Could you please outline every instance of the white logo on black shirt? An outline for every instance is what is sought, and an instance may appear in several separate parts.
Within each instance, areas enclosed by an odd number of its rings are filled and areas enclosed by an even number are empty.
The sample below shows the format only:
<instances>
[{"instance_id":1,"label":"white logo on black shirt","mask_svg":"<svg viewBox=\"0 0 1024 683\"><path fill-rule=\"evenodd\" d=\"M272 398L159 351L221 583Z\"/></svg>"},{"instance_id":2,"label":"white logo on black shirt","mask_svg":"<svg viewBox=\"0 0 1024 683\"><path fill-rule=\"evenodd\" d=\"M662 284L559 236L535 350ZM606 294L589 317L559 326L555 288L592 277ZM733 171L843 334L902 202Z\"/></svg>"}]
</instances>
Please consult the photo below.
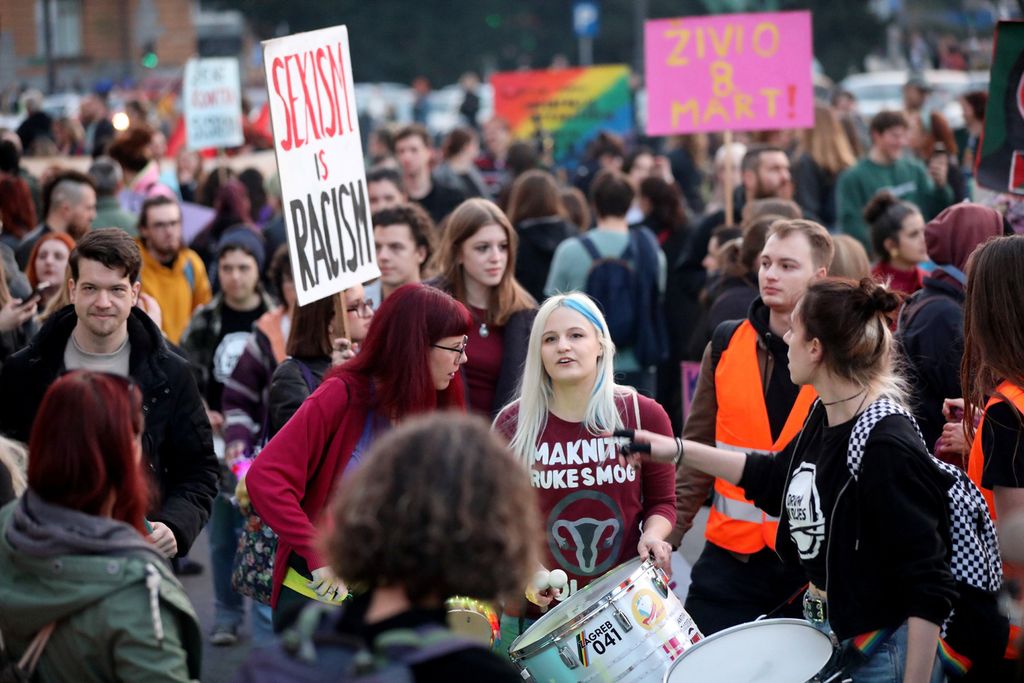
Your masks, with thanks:
<instances>
[{"instance_id":1,"label":"white logo on black shirt","mask_svg":"<svg viewBox=\"0 0 1024 683\"><path fill-rule=\"evenodd\" d=\"M789 519L791 536L803 561L817 557L823 544L825 529L825 519L822 513L819 493L816 486L816 465L812 463L802 463L793 473L786 492L785 503Z\"/></svg>"}]
</instances>

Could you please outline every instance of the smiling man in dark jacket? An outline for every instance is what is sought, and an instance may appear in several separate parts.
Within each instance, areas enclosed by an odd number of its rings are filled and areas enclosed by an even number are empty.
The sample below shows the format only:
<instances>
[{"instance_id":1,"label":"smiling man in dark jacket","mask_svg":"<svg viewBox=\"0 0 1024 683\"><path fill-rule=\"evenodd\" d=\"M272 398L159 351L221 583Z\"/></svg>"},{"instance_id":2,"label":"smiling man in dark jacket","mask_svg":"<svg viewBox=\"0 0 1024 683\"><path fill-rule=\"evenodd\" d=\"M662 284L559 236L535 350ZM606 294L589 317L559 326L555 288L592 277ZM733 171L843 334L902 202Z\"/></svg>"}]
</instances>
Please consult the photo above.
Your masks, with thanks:
<instances>
[{"instance_id":1,"label":"smiling man in dark jacket","mask_svg":"<svg viewBox=\"0 0 1024 683\"><path fill-rule=\"evenodd\" d=\"M47 389L64 371L86 369L130 376L142 389L145 420L142 449L159 488L159 504L147 515L153 529L150 539L167 558L185 554L206 523L217 488L218 465L213 449L210 425L187 361L172 352L154 322L136 307L141 259L137 244L125 233L117 228L92 231L79 242L70 259L72 278L69 284L72 304L53 315L30 344L9 359L0 374L0 433L27 442L39 406Z\"/></svg>"}]
</instances>

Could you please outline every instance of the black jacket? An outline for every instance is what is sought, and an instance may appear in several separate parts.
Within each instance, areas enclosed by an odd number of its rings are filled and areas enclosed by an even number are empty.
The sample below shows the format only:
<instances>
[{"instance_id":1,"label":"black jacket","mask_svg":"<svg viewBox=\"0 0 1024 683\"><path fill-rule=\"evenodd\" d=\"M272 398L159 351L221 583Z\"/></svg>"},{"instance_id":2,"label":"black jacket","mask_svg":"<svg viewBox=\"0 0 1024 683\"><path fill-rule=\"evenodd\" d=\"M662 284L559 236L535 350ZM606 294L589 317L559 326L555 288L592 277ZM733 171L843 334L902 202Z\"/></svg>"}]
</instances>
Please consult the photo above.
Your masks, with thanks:
<instances>
[{"instance_id":1,"label":"black jacket","mask_svg":"<svg viewBox=\"0 0 1024 683\"><path fill-rule=\"evenodd\" d=\"M143 449L159 487L160 503L150 515L150 520L164 523L173 531L180 556L185 554L208 520L213 499L217 493L218 463L213 450L211 427L187 361L172 352L158 328L145 313L133 308L127 323L130 347L130 374L143 392L145 421ZM14 439L27 441L38 408L47 389L64 371L64 350L78 319L73 307L69 305L52 316L28 346L7 360L0 374L0 431Z\"/></svg>"},{"instance_id":2,"label":"black jacket","mask_svg":"<svg viewBox=\"0 0 1024 683\"><path fill-rule=\"evenodd\" d=\"M923 288L914 294L901 311L897 334L900 349L908 369L908 382L914 391L912 409L928 447L932 448L940 436L945 420L942 414L943 399L961 397L960 368L964 348L963 329L963 290L947 278L927 277L923 281Z\"/></svg>"},{"instance_id":3,"label":"black jacket","mask_svg":"<svg viewBox=\"0 0 1024 683\"><path fill-rule=\"evenodd\" d=\"M268 439L272 438L295 413L304 401L320 383L326 373L331 367L331 358L327 356L315 358L305 358L297 359L289 357L282 361L275 369L272 375L268 401L268 410L269 422ZM300 368L299 362L303 363L310 371L315 383L311 389Z\"/></svg>"},{"instance_id":4,"label":"black jacket","mask_svg":"<svg viewBox=\"0 0 1024 683\"><path fill-rule=\"evenodd\" d=\"M816 461L823 521L826 586L817 586L827 591L830 625L841 640L878 629L897 627L912 615L940 625L955 607L954 617L946 639L955 650L976 660L997 660L1006 644L1006 621L999 616L994 596L956 582L949 567L952 552L947 493L952 480L934 464L909 420L893 415L878 421L866 443L859 478L855 481L846 466L848 441L854 420L832 428L842 443L841 452L827 446L825 408L818 402L813 406L801 434L776 456L748 454L740 486L759 508L780 518L775 549L786 564L800 562L784 498L792 475L806 460ZM839 468L835 479L823 475L827 467Z\"/></svg>"},{"instance_id":5,"label":"black jacket","mask_svg":"<svg viewBox=\"0 0 1024 683\"><path fill-rule=\"evenodd\" d=\"M516 261L515 277L537 302L542 302L545 298L544 289L555 250L560 243L569 237L577 235L577 229L558 216L550 216L520 221L515 227L519 240Z\"/></svg>"}]
</instances>

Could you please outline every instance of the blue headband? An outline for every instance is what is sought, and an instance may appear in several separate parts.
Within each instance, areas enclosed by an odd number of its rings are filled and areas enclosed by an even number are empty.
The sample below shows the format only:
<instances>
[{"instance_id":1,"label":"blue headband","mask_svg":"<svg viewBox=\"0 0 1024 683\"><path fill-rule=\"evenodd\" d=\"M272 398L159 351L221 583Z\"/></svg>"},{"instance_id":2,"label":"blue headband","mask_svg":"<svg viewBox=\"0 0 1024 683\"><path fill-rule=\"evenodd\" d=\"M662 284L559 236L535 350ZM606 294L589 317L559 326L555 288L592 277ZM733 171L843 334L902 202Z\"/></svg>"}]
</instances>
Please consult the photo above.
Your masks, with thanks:
<instances>
[{"instance_id":1,"label":"blue headband","mask_svg":"<svg viewBox=\"0 0 1024 683\"><path fill-rule=\"evenodd\" d=\"M561 303L565 306L570 308L584 316L599 332L604 333L605 329L600 319L596 316L582 304L575 300L570 298L565 298Z\"/></svg>"},{"instance_id":2,"label":"blue headband","mask_svg":"<svg viewBox=\"0 0 1024 683\"><path fill-rule=\"evenodd\" d=\"M590 322L600 333L605 334L605 329L600 319L582 304L576 300L571 298L564 298L561 303L565 306L579 313ZM603 383L603 376L599 375L592 393L596 395Z\"/></svg>"}]
</instances>

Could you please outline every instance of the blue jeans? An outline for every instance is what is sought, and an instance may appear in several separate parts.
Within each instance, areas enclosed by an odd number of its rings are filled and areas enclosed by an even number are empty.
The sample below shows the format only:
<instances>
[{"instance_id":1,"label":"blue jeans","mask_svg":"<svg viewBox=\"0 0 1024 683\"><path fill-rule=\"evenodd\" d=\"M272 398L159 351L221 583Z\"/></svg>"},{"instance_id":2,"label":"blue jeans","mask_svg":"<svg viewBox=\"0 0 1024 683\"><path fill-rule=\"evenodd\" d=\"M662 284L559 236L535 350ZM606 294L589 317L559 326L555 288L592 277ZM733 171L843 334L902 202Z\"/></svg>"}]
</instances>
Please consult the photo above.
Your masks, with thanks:
<instances>
[{"instance_id":1,"label":"blue jeans","mask_svg":"<svg viewBox=\"0 0 1024 683\"><path fill-rule=\"evenodd\" d=\"M215 626L240 627L244 619L245 609L245 598L232 589L231 580L234 558L238 547L243 521L240 511L223 493L214 498L208 531L210 544L211 568L215 601ZM272 639L271 614L269 606L254 604L251 629L254 643L259 645Z\"/></svg>"},{"instance_id":2,"label":"blue jeans","mask_svg":"<svg viewBox=\"0 0 1024 683\"><path fill-rule=\"evenodd\" d=\"M852 639L842 641L839 648L825 669L831 675L844 658L843 654L849 654L844 671L846 675L852 677L855 683L902 683L907 657L908 633L908 625L905 621L889 638L886 642L879 646L866 661L855 652L850 652L853 648ZM946 678L942 663L936 653L930 683L946 683ZM827 624L814 626L828 635L831 631ZM826 680L829 675L823 675L821 679Z\"/></svg>"}]
</instances>

